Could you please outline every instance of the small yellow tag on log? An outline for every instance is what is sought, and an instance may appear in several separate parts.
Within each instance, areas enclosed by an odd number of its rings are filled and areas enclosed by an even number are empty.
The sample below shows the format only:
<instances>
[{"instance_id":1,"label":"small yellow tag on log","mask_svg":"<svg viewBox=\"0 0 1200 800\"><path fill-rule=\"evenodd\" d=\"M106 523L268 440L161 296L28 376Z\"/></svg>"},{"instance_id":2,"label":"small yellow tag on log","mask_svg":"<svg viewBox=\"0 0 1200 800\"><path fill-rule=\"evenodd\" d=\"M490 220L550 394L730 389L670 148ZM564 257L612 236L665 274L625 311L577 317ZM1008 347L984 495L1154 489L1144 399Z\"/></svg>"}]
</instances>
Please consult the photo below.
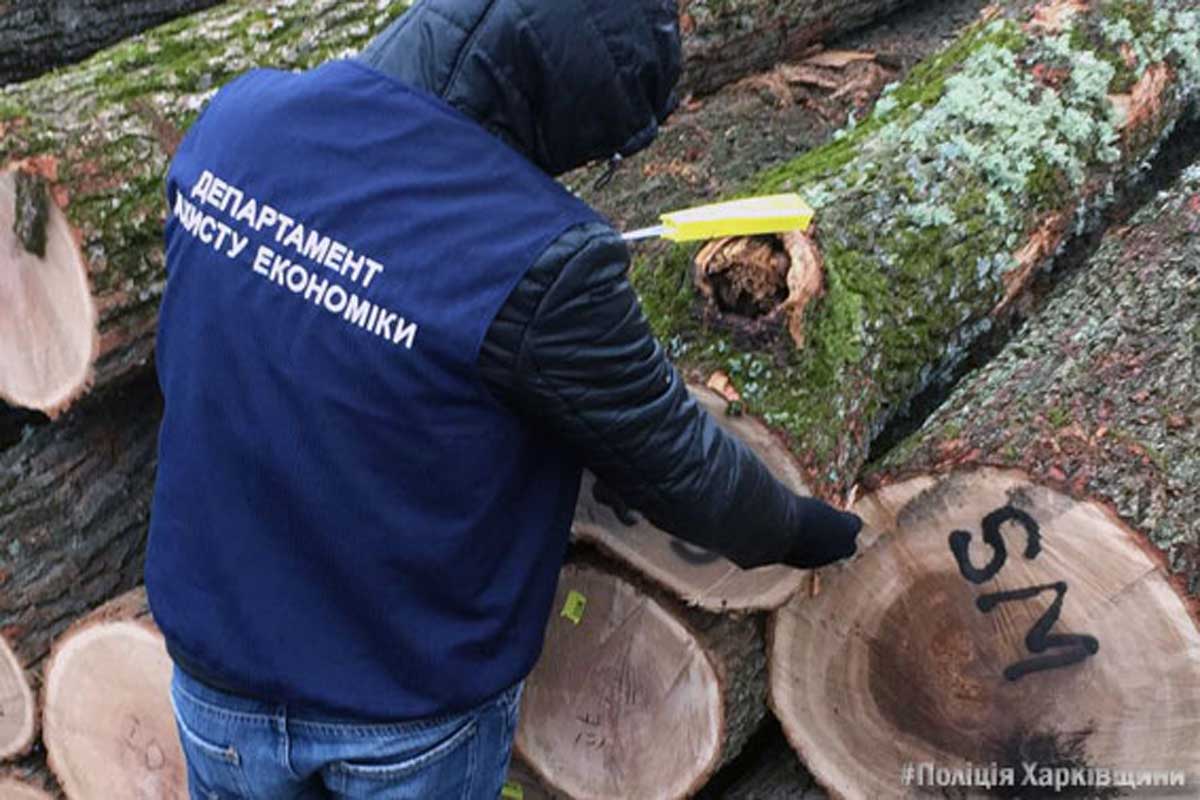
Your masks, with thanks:
<instances>
[{"instance_id":1,"label":"small yellow tag on log","mask_svg":"<svg viewBox=\"0 0 1200 800\"><path fill-rule=\"evenodd\" d=\"M660 215L664 229L663 238L678 242L692 241L732 236L746 236L796 230L808 230L815 212L799 195L791 193L735 200L691 208Z\"/></svg>"},{"instance_id":2,"label":"small yellow tag on log","mask_svg":"<svg viewBox=\"0 0 1200 800\"><path fill-rule=\"evenodd\" d=\"M507 782L502 786L501 798L504 800L524 800L523 787L519 784L511 782Z\"/></svg>"},{"instance_id":3,"label":"small yellow tag on log","mask_svg":"<svg viewBox=\"0 0 1200 800\"><path fill-rule=\"evenodd\" d=\"M568 619L574 624L578 625L582 619L587 600L585 596L577 591L571 590L568 594L560 616Z\"/></svg>"}]
</instances>

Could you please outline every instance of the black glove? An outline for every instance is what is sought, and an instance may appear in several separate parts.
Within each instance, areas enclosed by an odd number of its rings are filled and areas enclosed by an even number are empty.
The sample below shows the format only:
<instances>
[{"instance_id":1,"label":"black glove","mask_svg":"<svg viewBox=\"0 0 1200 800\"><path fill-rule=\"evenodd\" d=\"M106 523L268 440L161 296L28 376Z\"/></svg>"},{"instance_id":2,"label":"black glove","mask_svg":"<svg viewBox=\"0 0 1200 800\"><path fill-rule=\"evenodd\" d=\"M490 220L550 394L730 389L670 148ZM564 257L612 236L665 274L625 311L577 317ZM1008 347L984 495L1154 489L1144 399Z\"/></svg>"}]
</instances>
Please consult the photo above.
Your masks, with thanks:
<instances>
[{"instance_id":1,"label":"black glove","mask_svg":"<svg viewBox=\"0 0 1200 800\"><path fill-rule=\"evenodd\" d=\"M632 526L637 523L638 517L625 501L605 484L598 480L593 485L592 495L595 501L611 509L619 521L628 526Z\"/></svg>"},{"instance_id":2,"label":"black glove","mask_svg":"<svg viewBox=\"0 0 1200 800\"><path fill-rule=\"evenodd\" d=\"M811 569L827 565L854 555L857 549L856 538L862 527L862 520L852 513L841 511L819 500L812 498L799 498L799 528L789 552L784 556L783 563L796 568Z\"/></svg>"}]
</instances>

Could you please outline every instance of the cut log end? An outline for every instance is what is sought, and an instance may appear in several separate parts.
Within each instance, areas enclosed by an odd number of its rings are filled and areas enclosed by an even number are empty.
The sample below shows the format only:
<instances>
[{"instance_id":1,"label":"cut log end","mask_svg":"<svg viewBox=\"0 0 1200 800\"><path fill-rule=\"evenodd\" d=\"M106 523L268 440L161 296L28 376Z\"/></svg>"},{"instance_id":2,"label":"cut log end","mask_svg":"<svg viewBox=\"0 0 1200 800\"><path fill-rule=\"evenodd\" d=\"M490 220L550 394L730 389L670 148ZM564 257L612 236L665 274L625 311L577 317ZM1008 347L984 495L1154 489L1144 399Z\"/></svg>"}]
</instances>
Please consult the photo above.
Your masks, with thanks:
<instances>
[{"instance_id":1,"label":"cut log end","mask_svg":"<svg viewBox=\"0 0 1200 800\"><path fill-rule=\"evenodd\" d=\"M86 388L97 347L96 310L89 290L87 272L69 222L55 203L42 176L20 169L0 172L0 307L5 310L0 316L0 398L16 406L56 415Z\"/></svg>"},{"instance_id":2,"label":"cut log end","mask_svg":"<svg viewBox=\"0 0 1200 800\"><path fill-rule=\"evenodd\" d=\"M1020 473L984 469L936 478L923 477L881 489L855 505L873 531L854 564L828 571L819 597L798 597L775 616L771 657L771 701L788 737L823 785L847 799L891 796L904 764L929 762L941 767L996 763L1023 773L1021 761L1057 766L1195 771L1200 759L1200 630L1162 567L1133 532L1100 507L1032 484Z\"/></svg>"},{"instance_id":3,"label":"cut log end","mask_svg":"<svg viewBox=\"0 0 1200 800\"><path fill-rule=\"evenodd\" d=\"M562 573L542 657L528 680L522 702L522 723L516 738L516 751L545 784L573 798L679 798L696 791L718 765L723 750L724 726L722 689L717 673L692 634L670 611L620 578L594 569L567 566ZM677 735L662 735L670 727Z\"/></svg>"},{"instance_id":4,"label":"cut log end","mask_svg":"<svg viewBox=\"0 0 1200 800\"><path fill-rule=\"evenodd\" d=\"M697 289L710 305L710 310L717 319L732 329L756 335L773 332L782 321L798 349L804 346L804 318L808 307L823 291L823 258L813 238L801 232L790 232L779 235L727 238L715 240L701 249L696 258L695 278Z\"/></svg>"},{"instance_id":5,"label":"cut log end","mask_svg":"<svg viewBox=\"0 0 1200 800\"><path fill-rule=\"evenodd\" d=\"M69 798L152 797L164 800L186 800L185 768L168 696L172 667L162 638L149 619L143 589L114 600L81 620L57 641L46 670L43 734L49 765Z\"/></svg>"},{"instance_id":6,"label":"cut log end","mask_svg":"<svg viewBox=\"0 0 1200 800\"><path fill-rule=\"evenodd\" d=\"M639 515L634 525L625 525L610 509L593 498L594 477L587 475L581 490L573 528L575 536L627 564L686 603L710 611L753 611L774 609L782 605L802 584L805 572L780 566L743 570L717 554L690 545L656 528ZM729 415L725 398L707 388L692 387L693 395L711 415L753 449L777 478L798 493L811 494L805 485L801 470L789 451L767 428L748 415Z\"/></svg>"},{"instance_id":7,"label":"cut log end","mask_svg":"<svg viewBox=\"0 0 1200 800\"><path fill-rule=\"evenodd\" d=\"M36 732L36 708L35 699L26 674L4 637L0 635L0 762L25 754L33 744Z\"/></svg>"}]
</instances>

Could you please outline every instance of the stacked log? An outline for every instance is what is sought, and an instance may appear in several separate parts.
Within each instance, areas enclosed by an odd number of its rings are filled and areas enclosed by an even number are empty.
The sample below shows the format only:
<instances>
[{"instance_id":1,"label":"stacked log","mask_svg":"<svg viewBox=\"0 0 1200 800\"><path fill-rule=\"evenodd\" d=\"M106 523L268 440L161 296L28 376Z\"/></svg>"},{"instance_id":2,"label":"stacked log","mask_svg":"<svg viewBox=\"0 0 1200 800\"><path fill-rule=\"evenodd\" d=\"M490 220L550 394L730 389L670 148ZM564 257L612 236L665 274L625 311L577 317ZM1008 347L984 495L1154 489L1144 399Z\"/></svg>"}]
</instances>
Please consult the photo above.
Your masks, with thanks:
<instances>
[{"instance_id":1,"label":"stacked log","mask_svg":"<svg viewBox=\"0 0 1200 800\"><path fill-rule=\"evenodd\" d=\"M13 0L0 7L0 84L29 79L50 69L78 61L115 42L176 17L215 4L219 0L60 0Z\"/></svg>"},{"instance_id":2,"label":"stacked log","mask_svg":"<svg viewBox=\"0 0 1200 800\"><path fill-rule=\"evenodd\" d=\"M187 126L216 87L258 63L298 70L355 50L408 5L404 2L379 3L277 0L266 4L231 3L151 32L67 72L6 89L0 96L0 207L3 219L0 269L11 275L0 287L12 329L0 326L0 400L56 414L85 391L99 389L144 369L153 345L153 332L162 285L162 256L159 240L164 211L160 183L168 161ZM724 12L691 31L711 51L732 35ZM890 8L896 0L863 0L849 22ZM752 18L776 4L755 0L738 10ZM792 12L826 4L805 0L786 4ZM738 47L721 56L712 55L707 65L738 55ZM741 77L746 66L722 67L729 76Z\"/></svg>"},{"instance_id":3,"label":"stacked log","mask_svg":"<svg viewBox=\"0 0 1200 800\"><path fill-rule=\"evenodd\" d=\"M544 655L527 686L521 714L553 723L519 728L512 782L525 797L690 797L737 751L761 721L765 708L765 667L760 620L690 615L585 560L564 567ZM46 666L42 725L48 765L68 799L123 797L185 798L185 771L168 699L171 664L161 636L150 618L143 588L116 598L80 619L56 640ZM600 661L590 647L576 644L598 639L607 643ZM688 735L663 739L664 725L681 725ZM594 760L609 763L611 772L587 766Z\"/></svg>"},{"instance_id":4,"label":"stacked log","mask_svg":"<svg viewBox=\"0 0 1200 800\"><path fill-rule=\"evenodd\" d=\"M545 649L526 686L514 751L546 787L567 797L586 799L620 797L663 798L691 796L707 783L717 769L735 756L765 716L765 666L760 619L689 612L661 594L585 562L567 565L560 578L555 609L548 626ZM687 734L666 737L664 731L673 728Z\"/></svg>"},{"instance_id":5,"label":"stacked log","mask_svg":"<svg viewBox=\"0 0 1200 800\"><path fill-rule=\"evenodd\" d=\"M823 497L843 494L854 482L878 433L924 390L953 374L983 335L1003 325L1039 270L1052 266L1067 241L1101 222L1100 211L1137 180L1141 167L1190 108L1200 81L1196 12L1173 0L1124 4L1018 0L990 7L988 16L886 93L872 113L826 146L800 155L743 184L744 193L798 190L817 208L815 228L803 238L719 241L700 252L685 247L636 267L632 276L654 328L683 367L704 376L720 369L733 379L751 411L784 435L806 469L806 482Z\"/></svg>"},{"instance_id":6,"label":"stacked log","mask_svg":"<svg viewBox=\"0 0 1200 800\"><path fill-rule=\"evenodd\" d=\"M720 366L737 376L751 406L782 425L808 467L802 478L823 493L842 491L862 466L869 445L887 420L929 384L937 372L951 370L986 329L1003 323L1038 271L1052 264L1067 240L1096 224L1113 185L1133 184L1141 162L1151 156L1193 100L1200 67L1181 39L1121 73L1100 68L1091 76L1071 72L1111 61L1123 48L1100 33L1115 22L1083 4L1013 4L971 30L942 54L920 66L874 115L845 138L777 169L755 184L759 190L806 189L820 208L815 236L786 238L777 245L733 239L701 250L693 275L672 272L671 260L640 272L639 288L660 334L675 343L694 376ZM577 517L576 532L682 600L717 610L770 601L777 582L745 575L723 560L682 547L644 523L630 530L589 499L585 489ZM1039 152L1056 144L1072 155L1049 166L1039 186L1031 172L1020 185L1008 186L986 154L1012 147L1027 119L1004 126L991 108L978 117L968 101L1016 110L1031 96L1041 104L1061 102L1062 119L1047 119L1035 142ZM775 270L782 250L786 267L775 284L783 294L765 298L757 320L724 299L766 282L762 274ZM1167 2L1156 10L1178 37L1195 36L1195 15ZM1100 117L1083 142L1074 127L1087 113L1118 118L1111 130ZM807 398L813 412L805 417L784 410L797 397ZM1066 36L1075 43L1073 52L1060 52ZM735 590L744 578L748 592L743 598ZM535 713L526 725L544 724ZM1146 43L1159 36L1144 29ZM731 361L713 355L733 352Z\"/></svg>"},{"instance_id":7,"label":"stacked log","mask_svg":"<svg viewBox=\"0 0 1200 800\"><path fill-rule=\"evenodd\" d=\"M55 639L76 619L115 595L140 584L156 455L156 442L161 403L152 373L110 394L108 403L82 405L54 424L37 428L0 456L0 529L5 535L0 551L0 652L12 653L11 661L0 657L0 762L28 751L34 737L14 736L8 727L29 712L33 721L42 716L33 699L42 693L45 659ZM23 765L21 782L57 793L53 780L46 774L41 754L35 751ZM14 678L29 685L29 698L6 689Z\"/></svg>"},{"instance_id":8,"label":"stacked log","mask_svg":"<svg viewBox=\"0 0 1200 800\"><path fill-rule=\"evenodd\" d=\"M861 26L903 5L908 0L779 0L772 2L757 0L681 0L682 28L685 33L685 71L680 90L700 95L710 93L747 75L763 71L780 62L797 59L811 46Z\"/></svg>"},{"instance_id":9,"label":"stacked log","mask_svg":"<svg viewBox=\"0 0 1200 800\"><path fill-rule=\"evenodd\" d=\"M46 670L43 716L43 735L50 768L69 799L128 797L183 800L188 797L185 764L169 699L172 666L162 636L153 624L142 588L117 597L79 620L55 642Z\"/></svg>"},{"instance_id":10,"label":"stacked log","mask_svg":"<svg viewBox=\"0 0 1200 800\"><path fill-rule=\"evenodd\" d=\"M929 765L926 787L956 769L997 783L1012 769L1015 782L999 791L1036 793L1051 769L1111 769L1109 790L1074 785L1069 796L1105 796L1122 781L1141 780L1183 793L1200 779L1200 531L1195 487L1200 476L1200 401L1195 390L1200 368L1200 164L1124 226L1110 234L1086 268L1068 276L1002 353L961 385L942 408L871 476L872 490L855 506L873 528L874 540L852 566L830 571L817 598L796 598L775 617L770 667L772 704L791 742L824 785L841 798L895 796L906 765ZM1039 762L1031 779L1024 768Z\"/></svg>"},{"instance_id":11,"label":"stacked log","mask_svg":"<svg viewBox=\"0 0 1200 800\"><path fill-rule=\"evenodd\" d=\"M693 270L684 251L634 274L652 321L694 376L721 369L733 375L749 406L782 429L804 466L803 481L828 497L843 492L864 464L870 443L890 418L943 372L952 370L984 332L1004 322L1039 270L1052 264L1066 240L1095 224L1109 187L1129 184L1193 100L1199 66L1182 50L1162 51L1125 76L1108 73L1088 93L1066 66L1106 63L1118 45L1090 37L1102 24L1097 8L1017 3L996 19L984 21L941 54L918 68L869 119L844 138L785 165L754 184L755 190L802 189L820 206L816 234L771 242L721 241L700 251ZM585 491L576 530L681 599L703 602L705 581L722 580L736 586L739 570L721 559L680 549L643 525L636 540L602 509L589 508ZM1074 159L1050 170L1045 185L1005 186L988 155L1011 147L1025 121L1004 126L991 110L978 119L968 102L1004 107L1027 92L1046 104L1055 95L1065 108L1063 121L1048 120L1036 140L1038 150L1064 142ZM1099 121L1087 146L1070 144L1079 133L1066 127L1067 112L1109 114L1115 108L1124 116L1110 131ZM750 299L760 303L760 317L748 315L726 299L763 284L778 287L778 294ZM1066 58L1053 52L1072 28L1082 49ZM773 581L751 579L750 596L771 597ZM1193 13L1171 17L1178 33L1195 29ZM1061 73L1049 83L1043 81L1048 64ZM1001 74L1007 89L992 83Z\"/></svg>"},{"instance_id":12,"label":"stacked log","mask_svg":"<svg viewBox=\"0 0 1200 800\"><path fill-rule=\"evenodd\" d=\"M215 86L258 61L297 69L362 43L404 6L396 2L380 13L374 4L333 4L316 2L255 8L236 3L148 34L66 72L4 91L0 119L0 162L6 165L0 184L0 234L6 280L0 283L6 313L0 316L0 394L16 404L59 416L82 391L87 400L53 423L26 433L21 416L5 414L14 421L0 467L0 529L13 532L1 555L0 630L16 652L9 672L40 687L43 661L51 643L72 620L137 582L143 552L159 406L150 365L161 277L159 178L186 125ZM761 642L753 652L758 663L755 699L744 716L731 704L720 705L719 714L747 720L745 736L764 712ZM738 737L715 736L700 772L709 773ZM283 29L268 42L258 36L269 26ZM18 691L24 721L33 706ZM22 726L20 748L33 735Z\"/></svg>"},{"instance_id":13,"label":"stacked log","mask_svg":"<svg viewBox=\"0 0 1200 800\"><path fill-rule=\"evenodd\" d=\"M774 464L785 465L798 453L803 470L776 471L802 492L804 485L834 496L861 470L871 440L890 416L927 386L936 371L950 368L988 327L1002 323L1039 269L1051 263L1067 238L1093 224L1106 186L1134 182L1139 165L1151 155L1191 102L1200 74L1190 53L1161 48L1123 77L1101 67L1121 48L1097 32L1114 23L1098 19L1099 10L1079 5L1015 3L975 26L941 54L920 65L875 114L843 139L791 161L756 183L760 189L805 188L820 207L818 229L812 236L790 235L777 246L767 241L727 240L704 248L694 269L677 258L640 267L635 276L651 319L694 375L719 367L734 375L748 405L789 435ZM802 586L802 575L786 570L750 575L712 554L693 551L643 522L630 529L593 501L585 487L577 514L576 533L677 598L714 612L761 612ZM1021 133L988 110L986 120L966 103L975 94L997 109L1023 108L1024 96L1062 105L1062 120L1044 120L1037 148L1061 147L1073 156L1046 172L1046 186L1006 186L986 153L1004 152ZM787 295L758 320L721 308L721 298L764 283L762 273L780 271ZM1195 15L1166 2L1159 10L1167 26L1181 36L1194 35ZM942 220L934 207L970 198L968 204ZM1084 144L1073 126L1096 114ZM1103 81L1071 74L1070 64L1080 71L1090 64ZM1120 108L1120 123L1107 129L1105 120ZM1057 53L1067 37L1074 41L1072 53ZM798 416L797 397L810 405ZM1048 64L1059 72L1046 83Z\"/></svg>"}]
</instances>

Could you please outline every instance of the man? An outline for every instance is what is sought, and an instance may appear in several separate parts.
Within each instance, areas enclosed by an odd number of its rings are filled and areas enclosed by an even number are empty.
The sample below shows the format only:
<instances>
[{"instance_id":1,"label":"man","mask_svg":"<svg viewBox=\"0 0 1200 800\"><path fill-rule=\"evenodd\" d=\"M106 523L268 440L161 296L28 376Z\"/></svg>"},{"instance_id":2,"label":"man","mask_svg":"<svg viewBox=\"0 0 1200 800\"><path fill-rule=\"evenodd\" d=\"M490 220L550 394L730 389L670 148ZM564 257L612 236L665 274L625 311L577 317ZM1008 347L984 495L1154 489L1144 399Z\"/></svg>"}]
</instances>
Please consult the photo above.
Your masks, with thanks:
<instances>
[{"instance_id":1,"label":"man","mask_svg":"<svg viewBox=\"0 0 1200 800\"><path fill-rule=\"evenodd\" d=\"M194 798L496 798L506 769L523 681L539 654L584 466L658 526L745 565L819 566L853 554L859 519L791 493L700 410L654 340L626 277L630 254L607 222L549 178L581 164L645 148L671 110L681 58L674 0L423 0L353 60L332 62L303 74L255 70L219 92L181 146L168 176L167 283L160 321L158 361L166 403L146 574L151 604L177 667L172 693Z\"/></svg>"}]
</instances>

